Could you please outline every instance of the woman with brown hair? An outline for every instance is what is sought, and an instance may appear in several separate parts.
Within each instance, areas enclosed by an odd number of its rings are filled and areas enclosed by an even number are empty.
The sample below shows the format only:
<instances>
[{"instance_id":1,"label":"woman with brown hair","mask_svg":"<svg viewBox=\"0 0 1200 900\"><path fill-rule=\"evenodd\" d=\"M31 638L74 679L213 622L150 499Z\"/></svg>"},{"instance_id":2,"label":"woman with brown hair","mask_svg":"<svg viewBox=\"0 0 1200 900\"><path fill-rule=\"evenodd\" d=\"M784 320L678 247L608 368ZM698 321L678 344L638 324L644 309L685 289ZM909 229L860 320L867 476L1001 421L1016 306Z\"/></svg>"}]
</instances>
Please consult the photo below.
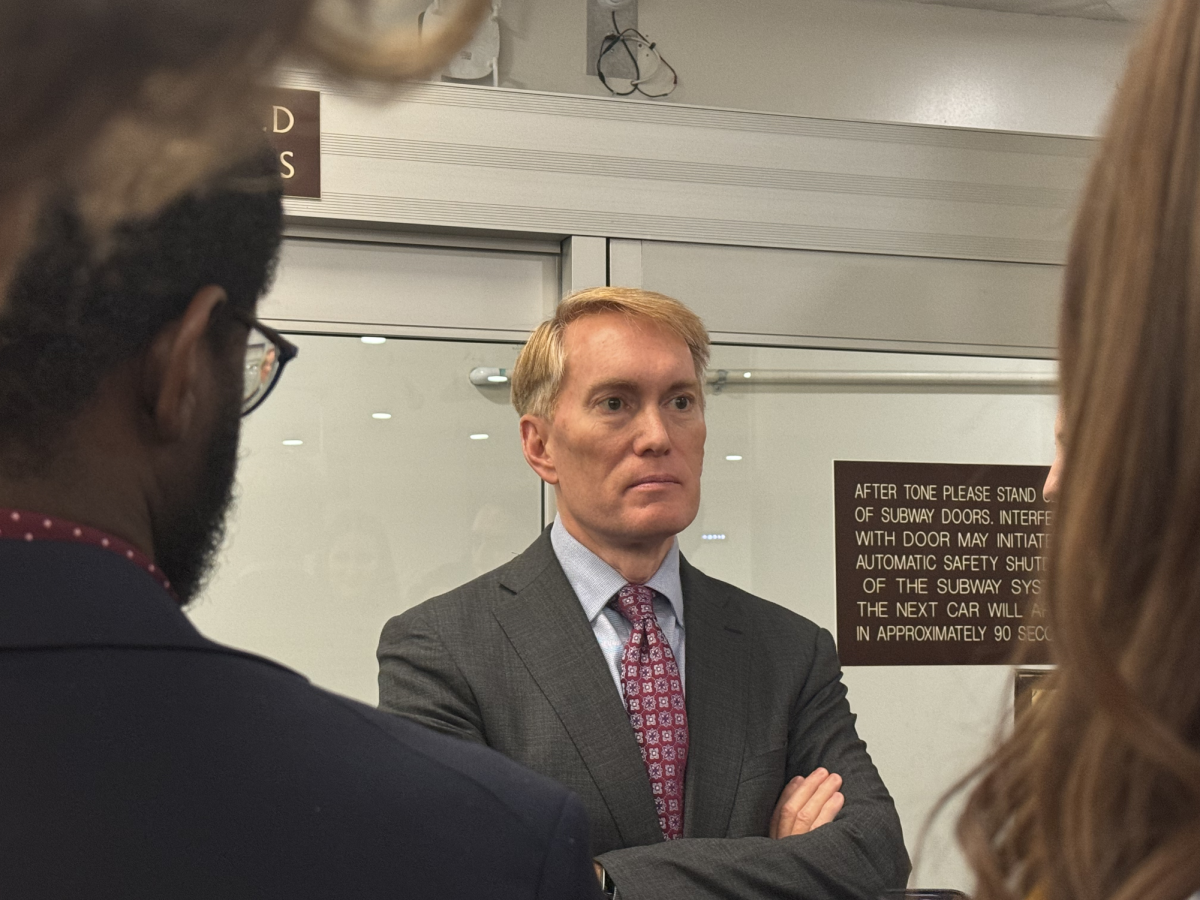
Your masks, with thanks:
<instances>
[{"instance_id":1,"label":"woman with brown hair","mask_svg":"<svg viewBox=\"0 0 1200 900\"><path fill-rule=\"evenodd\" d=\"M0 91L4 107L0 131L0 302L45 193L63 188L76 192L87 223L99 233L122 219L150 215L208 175L233 163L257 134L257 100L280 60L344 77L392 83L423 77L440 68L472 35L491 0L459 0L445 27L419 37L415 27L378 27L402 0L107 0L0 0Z\"/></svg>"},{"instance_id":2,"label":"woman with brown hair","mask_svg":"<svg viewBox=\"0 0 1200 900\"><path fill-rule=\"evenodd\" d=\"M977 900L1037 897L1047 900L1181 900L1200 889L1200 1L1165 0L1133 53L1088 183L1070 249L1061 318L1060 357L1065 456L1048 580L1056 662L1052 685L983 767L959 824L959 837L978 876Z\"/></svg>"}]
</instances>

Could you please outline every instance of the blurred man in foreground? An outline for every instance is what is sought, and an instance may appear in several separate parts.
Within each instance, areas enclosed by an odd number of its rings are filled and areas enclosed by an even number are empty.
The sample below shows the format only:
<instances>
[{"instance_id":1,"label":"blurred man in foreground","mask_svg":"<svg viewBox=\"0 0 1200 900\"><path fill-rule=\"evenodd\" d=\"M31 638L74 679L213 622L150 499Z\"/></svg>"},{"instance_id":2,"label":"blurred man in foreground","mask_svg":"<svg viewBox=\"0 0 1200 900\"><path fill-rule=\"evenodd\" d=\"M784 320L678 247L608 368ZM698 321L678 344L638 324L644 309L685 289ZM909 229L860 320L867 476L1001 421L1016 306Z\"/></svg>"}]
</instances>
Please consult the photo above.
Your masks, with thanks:
<instances>
[{"instance_id":1,"label":"blurred man in foreground","mask_svg":"<svg viewBox=\"0 0 1200 900\"><path fill-rule=\"evenodd\" d=\"M469 40L491 0L458 0L440 20L446 27L418 32L412 25L377 25L413 19L405 0L151 0L0 0L0 91L5 103L0 127L0 304L45 197L66 189L76 196L81 220L94 237L102 238L117 221L148 215L204 177L227 166L250 147L248 140L257 130L264 94L281 62L344 77L393 84L430 75Z\"/></svg>"},{"instance_id":2,"label":"blurred man in foreground","mask_svg":"<svg viewBox=\"0 0 1200 900\"><path fill-rule=\"evenodd\" d=\"M179 898L586 897L595 892L584 811L567 791L495 754L438 735L310 686L305 679L269 661L206 641L180 611L197 594L218 544L235 474L240 417L263 402L295 348L254 316L281 238L281 196L268 163L184 197L150 222L116 229L108 254L97 256L71 204L56 205L0 316L0 792L0 897Z\"/></svg>"}]
</instances>

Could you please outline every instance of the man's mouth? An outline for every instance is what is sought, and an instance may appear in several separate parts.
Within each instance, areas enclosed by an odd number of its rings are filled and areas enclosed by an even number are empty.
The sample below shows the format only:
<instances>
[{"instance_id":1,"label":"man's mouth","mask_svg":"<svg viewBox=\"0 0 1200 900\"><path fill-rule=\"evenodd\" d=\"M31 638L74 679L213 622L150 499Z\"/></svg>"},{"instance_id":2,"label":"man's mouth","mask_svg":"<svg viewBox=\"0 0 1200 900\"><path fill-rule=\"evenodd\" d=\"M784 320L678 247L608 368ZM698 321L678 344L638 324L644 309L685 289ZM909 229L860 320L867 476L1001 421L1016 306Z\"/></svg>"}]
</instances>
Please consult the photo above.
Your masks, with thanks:
<instances>
[{"instance_id":1,"label":"man's mouth","mask_svg":"<svg viewBox=\"0 0 1200 900\"><path fill-rule=\"evenodd\" d=\"M654 475L650 476L646 476L634 482L630 487L651 487L659 485L676 485L680 483L678 479L667 475Z\"/></svg>"}]
</instances>

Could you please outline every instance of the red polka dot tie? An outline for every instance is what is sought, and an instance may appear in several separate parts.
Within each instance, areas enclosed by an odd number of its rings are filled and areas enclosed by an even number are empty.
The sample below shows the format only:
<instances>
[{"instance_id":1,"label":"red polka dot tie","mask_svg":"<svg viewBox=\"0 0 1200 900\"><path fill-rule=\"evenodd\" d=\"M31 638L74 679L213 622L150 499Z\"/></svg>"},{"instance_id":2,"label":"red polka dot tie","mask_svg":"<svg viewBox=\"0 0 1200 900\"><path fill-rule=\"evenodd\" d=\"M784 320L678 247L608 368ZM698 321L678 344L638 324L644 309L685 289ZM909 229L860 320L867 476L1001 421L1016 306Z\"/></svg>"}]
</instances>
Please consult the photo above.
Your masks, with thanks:
<instances>
[{"instance_id":1,"label":"red polka dot tie","mask_svg":"<svg viewBox=\"0 0 1200 900\"><path fill-rule=\"evenodd\" d=\"M688 725L681 675L672 650L659 625L653 609L654 591L644 585L628 584L618 592L614 605L633 628L622 654L621 679L626 708L648 775L662 832L666 841L681 837L683 828L683 789L688 749Z\"/></svg>"}]
</instances>

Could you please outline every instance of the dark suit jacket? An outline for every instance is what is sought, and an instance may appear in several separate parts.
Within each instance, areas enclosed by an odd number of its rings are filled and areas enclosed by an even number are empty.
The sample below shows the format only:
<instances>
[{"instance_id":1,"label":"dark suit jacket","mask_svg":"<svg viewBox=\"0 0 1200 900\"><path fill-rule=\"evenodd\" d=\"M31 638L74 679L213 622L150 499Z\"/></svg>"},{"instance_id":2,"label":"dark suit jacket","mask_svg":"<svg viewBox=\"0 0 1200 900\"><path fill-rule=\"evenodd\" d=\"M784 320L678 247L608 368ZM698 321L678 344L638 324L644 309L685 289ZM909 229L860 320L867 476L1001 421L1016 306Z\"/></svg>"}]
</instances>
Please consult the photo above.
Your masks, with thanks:
<instances>
[{"instance_id":1,"label":"dark suit jacket","mask_svg":"<svg viewBox=\"0 0 1200 900\"><path fill-rule=\"evenodd\" d=\"M280 665L205 640L149 576L108 551L74 544L21 542L0 539L0 897L15 898L257 898L557 898L597 896L583 809L563 788L483 748L456 741L319 689Z\"/></svg>"},{"instance_id":2,"label":"dark suit jacket","mask_svg":"<svg viewBox=\"0 0 1200 900\"><path fill-rule=\"evenodd\" d=\"M620 898L870 898L905 883L909 866L896 810L855 730L831 635L804 618L708 576L681 560L686 636L686 699L691 743L685 789L685 838L667 844L662 839L645 769L621 698L589 624L554 553L547 530L521 557L489 574L390 620L379 646L381 707L454 735L488 745L571 788L582 797L592 824L593 851L614 879ZM788 778L822 766L843 775L846 804L836 821L809 834L776 841L766 837L773 808Z\"/></svg>"}]
</instances>

